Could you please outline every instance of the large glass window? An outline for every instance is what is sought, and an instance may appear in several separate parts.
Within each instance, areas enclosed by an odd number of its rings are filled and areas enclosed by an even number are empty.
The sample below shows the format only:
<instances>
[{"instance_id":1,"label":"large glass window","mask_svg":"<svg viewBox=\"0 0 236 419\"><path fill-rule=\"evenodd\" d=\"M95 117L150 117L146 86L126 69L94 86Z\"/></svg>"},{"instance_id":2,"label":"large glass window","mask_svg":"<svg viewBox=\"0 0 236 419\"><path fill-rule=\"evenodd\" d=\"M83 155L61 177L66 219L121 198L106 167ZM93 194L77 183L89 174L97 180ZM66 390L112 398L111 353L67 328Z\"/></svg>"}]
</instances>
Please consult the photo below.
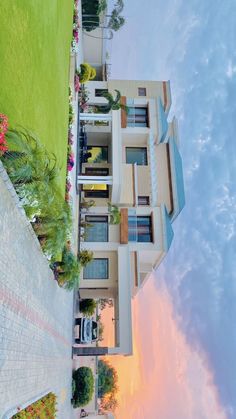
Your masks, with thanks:
<instances>
[{"instance_id":1,"label":"large glass window","mask_svg":"<svg viewBox=\"0 0 236 419\"><path fill-rule=\"evenodd\" d=\"M99 215L93 216L89 215L85 217L86 223L88 223L88 227L85 230L85 239L83 239L87 242L107 242L108 240L108 217L106 216Z\"/></svg>"},{"instance_id":2,"label":"large glass window","mask_svg":"<svg viewBox=\"0 0 236 419\"><path fill-rule=\"evenodd\" d=\"M131 164L137 163L137 165L147 165L147 151L146 147L126 147L126 163Z\"/></svg>"},{"instance_id":3,"label":"large glass window","mask_svg":"<svg viewBox=\"0 0 236 419\"><path fill-rule=\"evenodd\" d=\"M83 274L83 278L86 279L108 279L109 274L108 271L108 258L104 258L100 259L101 258L95 258L89 263L87 265L84 269Z\"/></svg>"},{"instance_id":4,"label":"large glass window","mask_svg":"<svg viewBox=\"0 0 236 419\"><path fill-rule=\"evenodd\" d=\"M83 190L85 193L85 197L92 198L108 198L109 196L109 189L108 185L104 184L94 184L90 183L92 184L83 184ZM86 175L97 176L106 176L110 173L108 168L90 167L86 167L85 172Z\"/></svg>"},{"instance_id":5,"label":"large glass window","mask_svg":"<svg viewBox=\"0 0 236 419\"><path fill-rule=\"evenodd\" d=\"M138 205L147 206L150 204L149 196L138 196Z\"/></svg>"},{"instance_id":6,"label":"large glass window","mask_svg":"<svg viewBox=\"0 0 236 419\"><path fill-rule=\"evenodd\" d=\"M127 117L127 126L130 127L148 127L148 112L147 107L135 107L129 106L129 109Z\"/></svg>"},{"instance_id":7,"label":"large glass window","mask_svg":"<svg viewBox=\"0 0 236 419\"><path fill-rule=\"evenodd\" d=\"M129 241L136 242L151 242L153 241L152 232L152 224L151 217L149 216L129 216L128 219L128 223Z\"/></svg>"}]
</instances>

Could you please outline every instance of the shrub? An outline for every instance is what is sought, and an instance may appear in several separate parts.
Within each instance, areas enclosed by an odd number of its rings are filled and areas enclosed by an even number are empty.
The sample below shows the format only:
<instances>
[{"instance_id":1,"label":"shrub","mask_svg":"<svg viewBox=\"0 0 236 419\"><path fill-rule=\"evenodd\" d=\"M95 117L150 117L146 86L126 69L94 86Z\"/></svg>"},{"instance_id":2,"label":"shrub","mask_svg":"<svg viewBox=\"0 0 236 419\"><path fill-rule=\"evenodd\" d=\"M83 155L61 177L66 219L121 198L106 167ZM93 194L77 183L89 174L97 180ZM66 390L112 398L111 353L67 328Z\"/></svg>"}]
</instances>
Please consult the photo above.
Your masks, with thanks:
<instances>
[{"instance_id":1,"label":"shrub","mask_svg":"<svg viewBox=\"0 0 236 419\"><path fill-rule=\"evenodd\" d=\"M81 367L74 371L73 374L74 385L75 389L73 394L72 403L74 408L85 406L92 398L94 390L94 379L92 369L88 367Z\"/></svg>"},{"instance_id":2,"label":"shrub","mask_svg":"<svg viewBox=\"0 0 236 419\"><path fill-rule=\"evenodd\" d=\"M104 395L108 393L115 392L117 389L117 384L118 378L116 370L106 361L102 360L98 360L98 395L101 399Z\"/></svg>"},{"instance_id":3,"label":"shrub","mask_svg":"<svg viewBox=\"0 0 236 419\"><path fill-rule=\"evenodd\" d=\"M93 260L93 252L85 249L79 252L79 260L82 266L85 267L87 264Z\"/></svg>"},{"instance_id":4,"label":"shrub","mask_svg":"<svg viewBox=\"0 0 236 419\"><path fill-rule=\"evenodd\" d=\"M79 288L80 276L81 267L79 262L76 256L71 251L66 248L64 248L62 255L62 260L59 262L54 262L52 266L56 274L58 281L59 285L70 291L74 289L78 289Z\"/></svg>"},{"instance_id":5,"label":"shrub","mask_svg":"<svg viewBox=\"0 0 236 419\"><path fill-rule=\"evenodd\" d=\"M40 242L43 251L50 260L56 260L61 253L71 233L72 224L71 211L70 207L60 194L56 185L55 180L59 172L55 155L47 151L42 145L35 135L26 130L9 130L6 134L9 149L1 158L3 164L18 194L27 215L31 222Z\"/></svg>"},{"instance_id":6,"label":"shrub","mask_svg":"<svg viewBox=\"0 0 236 419\"><path fill-rule=\"evenodd\" d=\"M81 83L85 83L89 81L89 80L93 80L96 76L96 69L92 67L89 63L82 63L80 66L80 72L77 72L78 75Z\"/></svg>"},{"instance_id":7,"label":"shrub","mask_svg":"<svg viewBox=\"0 0 236 419\"><path fill-rule=\"evenodd\" d=\"M96 308L96 301L93 299L85 299L80 302L80 312L84 314L86 316L91 316L93 315Z\"/></svg>"},{"instance_id":8,"label":"shrub","mask_svg":"<svg viewBox=\"0 0 236 419\"><path fill-rule=\"evenodd\" d=\"M51 393L50 393L45 396L36 402L32 404L12 417L14 419L52 419L56 418L56 398L55 394Z\"/></svg>"}]
</instances>

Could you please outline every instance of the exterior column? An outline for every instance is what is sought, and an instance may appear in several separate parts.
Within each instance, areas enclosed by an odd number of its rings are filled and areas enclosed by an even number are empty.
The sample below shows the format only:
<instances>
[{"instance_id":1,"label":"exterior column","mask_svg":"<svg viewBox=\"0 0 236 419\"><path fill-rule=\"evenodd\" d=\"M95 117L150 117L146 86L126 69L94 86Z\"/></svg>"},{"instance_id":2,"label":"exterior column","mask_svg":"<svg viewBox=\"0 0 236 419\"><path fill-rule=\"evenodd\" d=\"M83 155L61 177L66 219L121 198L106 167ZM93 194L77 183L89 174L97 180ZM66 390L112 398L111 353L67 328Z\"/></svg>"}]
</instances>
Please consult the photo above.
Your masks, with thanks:
<instances>
[{"instance_id":1,"label":"exterior column","mask_svg":"<svg viewBox=\"0 0 236 419\"><path fill-rule=\"evenodd\" d=\"M78 178L78 184L101 184L112 185L113 181L113 177L111 176L91 176L84 174L86 175L79 175Z\"/></svg>"},{"instance_id":2,"label":"exterior column","mask_svg":"<svg viewBox=\"0 0 236 419\"><path fill-rule=\"evenodd\" d=\"M82 356L102 356L108 354L108 347L88 347L83 346L79 347L73 347L73 355Z\"/></svg>"}]
</instances>

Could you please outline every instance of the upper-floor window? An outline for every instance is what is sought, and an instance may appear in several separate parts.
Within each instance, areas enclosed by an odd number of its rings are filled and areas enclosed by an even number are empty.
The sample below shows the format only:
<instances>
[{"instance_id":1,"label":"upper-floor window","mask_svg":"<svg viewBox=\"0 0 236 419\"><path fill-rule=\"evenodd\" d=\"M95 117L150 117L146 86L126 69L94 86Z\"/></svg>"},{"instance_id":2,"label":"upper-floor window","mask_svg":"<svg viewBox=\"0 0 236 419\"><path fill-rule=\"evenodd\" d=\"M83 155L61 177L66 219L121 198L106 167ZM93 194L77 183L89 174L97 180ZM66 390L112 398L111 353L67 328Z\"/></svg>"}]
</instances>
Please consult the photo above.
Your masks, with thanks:
<instances>
[{"instance_id":1,"label":"upper-floor window","mask_svg":"<svg viewBox=\"0 0 236 419\"><path fill-rule=\"evenodd\" d=\"M95 97L102 97L103 95L103 93L108 93L108 89L102 88L104 89L98 88L96 89L95 90Z\"/></svg>"},{"instance_id":2,"label":"upper-floor window","mask_svg":"<svg viewBox=\"0 0 236 419\"><path fill-rule=\"evenodd\" d=\"M129 216L128 219L128 240L134 242L152 242L153 240L152 227L152 221L151 216Z\"/></svg>"},{"instance_id":3,"label":"upper-floor window","mask_svg":"<svg viewBox=\"0 0 236 419\"><path fill-rule=\"evenodd\" d=\"M109 275L108 268L108 258L96 258L92 260L92 261L88 263L84 269L83 274L83 278L86 279L108 279Z\"/></svg>"},{"instance_id":4,"label":"upper-floor window","mask_svg":"<svg viewBox=\"0 0 236 419\"><path fill-rule=\"evenodd\" d=\"M138 90L138 95L141 96L146 96L146 88L142 87L139 87Z\"/></svg>"},{"instance_id":5,"label":"upper-floor window","mask_svg":"<svg viewBox=\"0 0 236 419\"><path fill-rule=\"evenodd\" d=\"M149 196L138 196L138 205L141 206L147 206L151 203L150 202Z\"/></svg>"},{"instance_id":6,"label":"upper-floor window","mask_svg":"<svg viewBox=\"0 0 236 419\"><path fill-rule=\"evenodd\" d=\"M147 157L147 148L145 147L126 147L126 163L131 164L143 165L147 165L148 164Z\"/></svg>"},{"instance_id":7,"label":"upper-floor window","mask_svg":"<svg viewBox=\"0 0 236 419\"><path fill-rule=\"evenodd\" d=\"M144 107L134 106L129 106L129 109L127 117L127 126L130 127L148 127L149 123L148 122L148 111L147 107L143 106Z\"/></svg>"},{"instance_id":8,"label":"upper-floor window","mask_svg":"<svg viewBox=\"0 0 236 419\"><path fill-rule=\"evenodd\" d=\"M87 242L107 242L108 240L108 216L98 215L87 215L85 218L87 225L86 229L85 230L85 236L84 240Z\"/></svg>"}]
</instances>

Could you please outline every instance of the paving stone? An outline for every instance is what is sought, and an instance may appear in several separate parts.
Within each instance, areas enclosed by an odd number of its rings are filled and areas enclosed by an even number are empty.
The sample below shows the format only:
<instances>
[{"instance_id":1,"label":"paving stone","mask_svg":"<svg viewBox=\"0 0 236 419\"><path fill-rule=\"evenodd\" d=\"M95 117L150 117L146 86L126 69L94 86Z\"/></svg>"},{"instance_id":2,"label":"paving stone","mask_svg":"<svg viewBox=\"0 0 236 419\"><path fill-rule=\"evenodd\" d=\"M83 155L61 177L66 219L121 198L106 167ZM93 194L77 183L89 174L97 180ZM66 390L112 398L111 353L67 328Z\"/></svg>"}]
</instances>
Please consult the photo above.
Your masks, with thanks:
<instances>
[{"instance_id":1,"label":"paving stone","mask_svg":"<svg viewBox=\"0 0 236 419\"><path fill-rule=\"evenodd\" d=\"M8 410L22 404L48 390L55 392L58 396L58 418L65 419L74 417L70 402L71 396L71 379L72 361L71 357L72 331L73 295L59 288L54 280L46 259L43 255L30 225L19 205L18 199L5 172L0 164L0 289L0 418Z\"/></svg>"}]
</instances>

